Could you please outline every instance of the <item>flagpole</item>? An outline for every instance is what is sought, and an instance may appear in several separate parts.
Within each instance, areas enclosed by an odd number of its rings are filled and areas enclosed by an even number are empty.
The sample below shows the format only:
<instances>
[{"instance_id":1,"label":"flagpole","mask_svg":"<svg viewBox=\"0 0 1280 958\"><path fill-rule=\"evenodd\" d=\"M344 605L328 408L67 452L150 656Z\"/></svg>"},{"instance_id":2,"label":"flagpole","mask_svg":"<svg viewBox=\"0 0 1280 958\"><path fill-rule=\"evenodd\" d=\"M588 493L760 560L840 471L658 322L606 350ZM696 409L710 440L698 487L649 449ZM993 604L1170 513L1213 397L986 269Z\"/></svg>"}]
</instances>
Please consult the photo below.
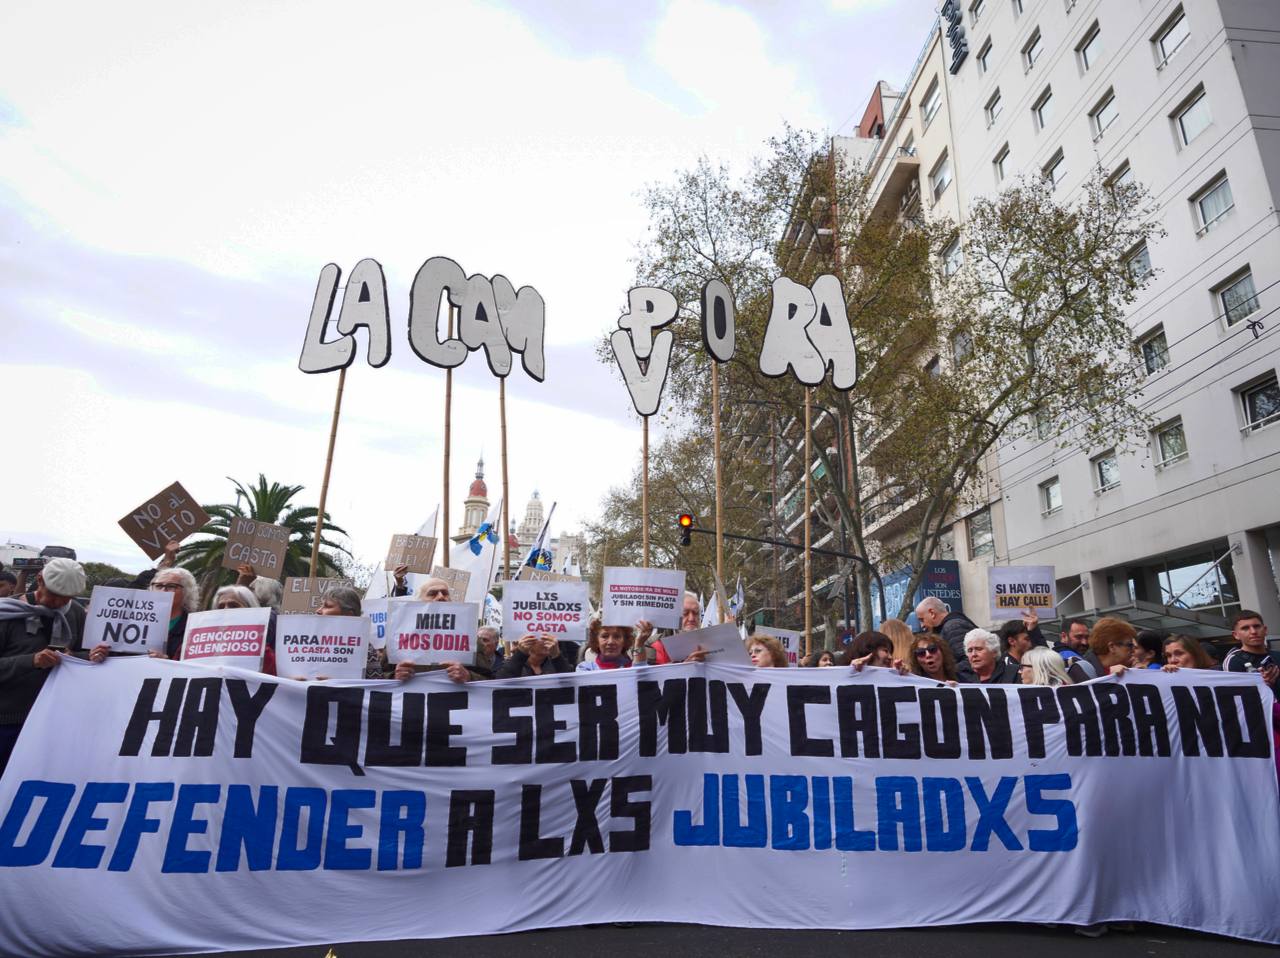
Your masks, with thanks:
<instances>
[{"instance_id":1,"label":"flagpole","mask_svg":"<svg viewBox=\"0 0 1280 958\"><path fill-rule=\"evenodd\" d=\"M444 546L441 566L449 568L449 513L451 428L452 368L446 368L445 400L444 411L443 472L443 497L442 501ZM454 306L450 303L448 308L447 337L452 339L454 327Z\"/></svg>"},{"instance_id":2,"label":"flagpole","mask_svg":"<svg viewBox=\"0 0 1280 958\"><path fill-rule=\"evenodd\" d=\"M500 430L503 504L501 546L503 558L504 580L511 581L510 556L507 539L509 526L508 452L507 441L507 425L505 401L505 377L499 378Z\"/></svg>"},{"instance_id":3,"label":"flagpole","mask_svg":"<svg viewBox=\"0 0 1280 958\"><path fill-rule=\"evenodd\" d=\"M806 656L812 653L812 590L811 537L811 437L812 417L811 388L806 387L804 409L805 432L804 439L804 484L805 506L803 535L804 543L803 567L804 571L804 608L805 652Z\"/></svg>"},{"instance_id":4,"label":"flagpole","mask_svg":"<svg viewBox=\"0 0 1280 958\"><path fill-rule=\"evenodd\" d=\"M724 544L722 516L723 508L722 466L721 459L721 426L718 378L718 363L713 359L711 363L711 371L714 461L716 574L722 584L724 579L723 560L723 548ZM726 610L721 605L718 609L719 622L723 623L726 618Z\"/></svg>"},{"instance_id":5,"label":"flagpole","mask_svg":"<svg viewBox=\"0 0 1280 958\"><path fill-rule=\"evenodd\" d=\"M309 570L310 577L317 578L319 555L330 476L345 380L346 366L339 370L334 408L320 493Z\"/></svg>"},{"instance_id":6,"label":"flagpole","mask_svg":"<svg viewBox=\"0 0 1280 958\"><path fill-rule=\"evenodd\" d=\"M650 562L648 508L649 452L649 436L648 417L642 417L643 430L642 435L642 550L643 566L648 569Z\"/></svg>"}]
</instances>

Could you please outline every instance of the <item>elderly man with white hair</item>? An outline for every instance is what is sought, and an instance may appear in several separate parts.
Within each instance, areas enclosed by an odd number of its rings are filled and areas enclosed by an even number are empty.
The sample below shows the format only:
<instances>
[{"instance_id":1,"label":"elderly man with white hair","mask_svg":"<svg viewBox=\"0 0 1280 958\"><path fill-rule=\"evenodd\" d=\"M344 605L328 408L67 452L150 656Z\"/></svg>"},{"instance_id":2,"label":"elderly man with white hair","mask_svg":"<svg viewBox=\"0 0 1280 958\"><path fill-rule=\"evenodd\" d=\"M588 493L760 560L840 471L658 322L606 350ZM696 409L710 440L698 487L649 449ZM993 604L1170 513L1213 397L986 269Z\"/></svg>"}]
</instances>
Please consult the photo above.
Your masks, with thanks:
<instances>
[{"instance_id":1,"label":"elderly man with white hair","mask_svg":"<svg viewBox=\"0 0 1280 958\"><path fill-rule=\"evenodd\" d=\"M672 661L660 638L654 638L654 625L646 620L637 620L635 627L638 642L646 647L646 657L649 664L654 665L668 664ZM697 595L691 591L685 591L682 604L680 632L694 631L702 627L702 610L701 603ZM695 661L703 661L704 655L694 653L699 656ZM733 617L726 614L726 621L733 621Z\"/></svg>"},{"instance_id":2,"label":"elderly man with white hair","mask_svg":"<svg viewBox=\"0 0 1280 958\"><path fill-rule=\"evenodd\" d=\"M1021 684L1021 676L1018 669L1001 660L1001 644L998 636L987 630L976 628L969 631L964 638L965 654L969 668L959 673L959 681L974 684Z\"/></svg>"},{"instance_id":3,"label":"elderly man with white hair","mask_svg":"<svg viewBox=\"0 0 1280 958\"><path fill-rule=\"evenodd\" d=\"M947 641L957 662L963 662L965 655L965 635L978 626L959 611L951 611L943 601L935 596L927 596L916 606L915 613L925 631L937 633Z\"/></svg>"}]
</instances>

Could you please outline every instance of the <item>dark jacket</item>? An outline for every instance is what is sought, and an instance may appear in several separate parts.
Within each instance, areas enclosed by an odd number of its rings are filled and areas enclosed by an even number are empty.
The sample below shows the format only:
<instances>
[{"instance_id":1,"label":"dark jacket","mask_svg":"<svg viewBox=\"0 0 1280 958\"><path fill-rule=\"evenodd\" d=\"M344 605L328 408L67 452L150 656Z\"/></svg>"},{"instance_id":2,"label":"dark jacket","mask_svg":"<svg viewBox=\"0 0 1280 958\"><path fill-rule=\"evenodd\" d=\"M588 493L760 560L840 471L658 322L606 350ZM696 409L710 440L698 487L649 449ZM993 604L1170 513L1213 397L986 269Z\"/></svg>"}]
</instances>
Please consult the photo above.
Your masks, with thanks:
<instances>
[{"instance_id":1,"label":"dark jacket","mask_svg":"<svg viewBox=\"0 0 1280 958\"><path fill-rule=\"evenodd\" d=\"M26 619L19 618L0 621L0 725L21 725L25 720L51 670L34 666L34 654L49 646L53 638L54 620L34 615ZM74 601L65 606L65 614L73 635L59 638L59 646L84 658L82 643L86 614L84 608Z\"/></svg>"},{"instance_id":2,"label":"dark jacket","mask_svg":"<svg viewBox=\"0 0 1280 958\"><path fill-rule=\"evenodd\" d=\"M537 674L544 674L569 673L575 671L575 664L565 657L563 650L554 658L547 658L543 660L541 673L535 673L528 664L528 657L526 653L517 648L505 660L496 672L495 678L499 679L525 677Z\"/></svg>"},{"instance_id":3,"label":"dark jacket","mask_svg":"<svg viewBox=\"0 0 1280 958\"><path fill-rule=\"evenodd\" d=\"M1072 659L1068 665L1067 671L1073 683L1080 683L1109 674L1107 669L1101 663L1091 649L1082 656L1078 656ZM1081 667L1081 661L1087 662L1094 669L1094 674L1090 674L1087 670Z\"/></svg>"},{"instance_id":4,"label":"dark jacket","mask_svg":"<svg viewBox=\"0 0 1280 958\"><path fill-rule=\"evenodd\" d=\"M946 616L937 631L948 643L951 648L957 663L964 661L965 657L964 639L966 634L979 626L974 623L961 612L953 611Z\"/></svg>"},{"instance_id":5,"label":"dark jacket","mask_svg":"<svg viewBox=\"0 0 1280 958\"><path fill-rule=\"evenodd\" d=\"M186 628L188 613L184 610L179 617L171 622L166 642L165 653L168 658L176 660L180 656Z\"/></svg>"},{"instance_id":6,"label":"dark jacket","mask_svg":"<svg viewBox=\"0 0 1280 958\"><path fill-rule=\"evenodd\" d=\"M1007 664L1004 660L998 660L991 677L985 683L980 681L967 662L957 669L959 682L971 684L1018 684L1022 681L1018 667Z\"/></svg>"}]
</instances>

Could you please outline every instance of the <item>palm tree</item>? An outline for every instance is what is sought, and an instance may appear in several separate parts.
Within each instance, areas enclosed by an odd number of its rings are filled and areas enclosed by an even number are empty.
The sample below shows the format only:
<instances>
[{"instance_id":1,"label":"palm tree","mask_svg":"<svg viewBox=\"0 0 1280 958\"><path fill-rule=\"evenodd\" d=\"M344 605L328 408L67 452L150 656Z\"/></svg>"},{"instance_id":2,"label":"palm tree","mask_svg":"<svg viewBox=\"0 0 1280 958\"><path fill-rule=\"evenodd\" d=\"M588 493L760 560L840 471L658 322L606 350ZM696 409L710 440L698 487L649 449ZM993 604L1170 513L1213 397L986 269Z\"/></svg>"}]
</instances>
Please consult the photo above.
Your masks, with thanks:
<instances>
[{"instance_id":1,"label":"palm tree","mask_svg":"<svg viewBox=\"0 0 1280 958\"><path fill-rule=\"evenodd\" d=\"M344 557L351 558L347 547L327 537L331 533L346 535L343 529L331 523L329 515L325 514L318 571L310 572L310 561L317 511L316 507L291 505L291 501L304 487L300 485L283 485L269 481L261 473L256 483L249 487L229 477L236 490L235 504L207 504L202 506L211 518L199 531L205 538L189 540L178 549L177 562L191 571L201 586L202 604L209 601L218 587L235 581L235 572L222 566L231 523L236 517L284 526L290 532L282 570L283 577L329 576L342 574Z\"/></svg>"}]
</instances>

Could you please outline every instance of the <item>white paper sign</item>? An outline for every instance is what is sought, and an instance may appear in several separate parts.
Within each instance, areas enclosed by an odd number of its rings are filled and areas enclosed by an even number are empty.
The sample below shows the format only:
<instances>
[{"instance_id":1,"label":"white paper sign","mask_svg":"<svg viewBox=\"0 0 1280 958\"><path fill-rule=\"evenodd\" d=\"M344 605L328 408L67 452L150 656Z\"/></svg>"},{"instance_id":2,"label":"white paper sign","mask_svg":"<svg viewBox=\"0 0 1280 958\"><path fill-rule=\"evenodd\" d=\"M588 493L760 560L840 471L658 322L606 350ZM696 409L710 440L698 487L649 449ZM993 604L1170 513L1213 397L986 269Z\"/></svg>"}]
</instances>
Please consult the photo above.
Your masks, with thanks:
<instances>
[{"instance_id":1,"label":"white paper sign","mask_svg":"<svg viewBox=\"0 0 1280 958\"><path fill-rule=\"evenodd\" d=\"M503 596L503 624L504 636L513 641L526 634L548 634L560 641L586 642L588 621L591 612L586 583L518 581L505 584Z\"/></svg>"},{"instance_id":2,"label":"white paper sign","mask_svg":"<svg viewBox=\"0 0 1280 958\"><path fill-rule=\"evenodd\" d=\"M750 657L739 633L738 626L732 623L723 623L706 628L688 631L679 631L663 638L662 643L673 662L682 662L700 646L706 653L706 661L726 665L751 665Z\"/></svg>"},{"instance_id":3,"label":"white paper sign","mask_svg":"<svg viewBox=\"0 0 1280 958\"><path fill-rule=\"evenodd\" d=\"M1033 609L1042 620L1056 617L1056 591L1055 566L1017 566L1005 567L993 566L988 568L988 576L991 617L994 622L1020 618L1022 611Z\"/></svg>"},{"instance_id":4,"label":"white paper sign","mask_svg":"<svg viewBox=\"0 0 1280 958\"><path fill-rule=\"evenodd\" d=\"M284 678L302 678L363 679L366 655L368 623L364 616L297 615L278 617L275 644L277 674Z\"/></svg>"},{"instance_id":5,"label":"white paper sign","mask_svg":"<svg viewBox=\"0 0 1280 958\"><path fill-rule=\"evenodd\" d=\"M473 663L475 658L478 609L474 603L460 603L424 602L413 600L389 603L385 647L388 661L394 664L403 661L419 664L450 662Z\"/></svg>"},{"instance_id":6,"label":"white paper sign","mask_svg":"<svg viewBox=\"0 0 1280 958\"><path fill-rule=\"evenodd\" d=\"M181 655L182 660L202 665L234 667L260 671L266 646L266 635L271 613L270 608L238 608L191 613L188 617Z\"/></svg>"},{"instance_id":7,"label":"white paper sign","mask_svg":"<svg viewBox=\"0 0 1280 958\"><path fill-rule=\"evenodd\" d=\"M109 644L114 653L143 653L154 650L163 651L166 642L171 601L168 594L155 591L96 586L93 590L85 625L83 647L89 650L102 643Z\"/></svg>"},{"instance_id":8,"label":"white paper sign","mask_svg":"<svg viewBox=\"0 0 1280 958\"><path fill-rule=\"evenodd\" d=\"M602 621L605 626L633 626L637 620L647 620L658 628L679 630L686 575L685 571L624 567L605 567L602 588Z\"/></svg>"},{"instance_id":9,"label":"white paper sign","mask_svg":"<svg viewBox=\"0 0 1280 958\"><path fill-rule=\"evenodd\" d=\"M801 639L801 633L797 631L757 626L752 634L772 637L778 640L782 645L787 655L789 666L797 667L802 644Z\"/></svg>"},{"instance_id":10,"label":"white paper sign","mask_svg":"<svg viewBox=\"0 0 1280 958\"><path fill-rule=\"evenodd\" d=\"M368 624L368 642L371 647L377 649L385 649L385 640L389 598L381 598L377 599L365 599L361 605Z\"/></svg>"}]
</instances>

